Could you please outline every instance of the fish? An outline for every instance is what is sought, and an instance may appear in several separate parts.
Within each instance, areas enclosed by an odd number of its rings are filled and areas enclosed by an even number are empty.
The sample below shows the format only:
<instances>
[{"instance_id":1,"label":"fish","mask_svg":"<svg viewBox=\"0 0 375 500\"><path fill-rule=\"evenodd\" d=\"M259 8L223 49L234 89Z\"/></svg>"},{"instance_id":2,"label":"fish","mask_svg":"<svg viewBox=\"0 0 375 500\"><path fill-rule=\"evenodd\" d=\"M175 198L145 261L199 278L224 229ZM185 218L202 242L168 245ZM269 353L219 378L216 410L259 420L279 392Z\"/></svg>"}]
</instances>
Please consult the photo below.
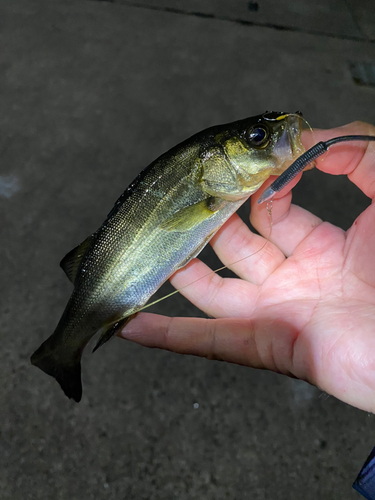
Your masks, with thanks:
<instances>
[{"instance_id":1,"label":"fish","mask_svg":"<svg viewBox=\"0 0 375 500\"><path fill-rule=\"evenodd\" d=\"M94 351L115 335L137 313L168 278L199 254L212 237L239 207L272 175L280 175L304 150L300 139L301 117L300 113L266 112L260 115L205 129L164 153L141 172L118 199L100 228L67 254L59 264L75 287L55 331L31 356L31 363L56 379L67 396L77 402L82 398L81 359L84 348L95 334L101 333Z\"/></svg>"}]
</instances>

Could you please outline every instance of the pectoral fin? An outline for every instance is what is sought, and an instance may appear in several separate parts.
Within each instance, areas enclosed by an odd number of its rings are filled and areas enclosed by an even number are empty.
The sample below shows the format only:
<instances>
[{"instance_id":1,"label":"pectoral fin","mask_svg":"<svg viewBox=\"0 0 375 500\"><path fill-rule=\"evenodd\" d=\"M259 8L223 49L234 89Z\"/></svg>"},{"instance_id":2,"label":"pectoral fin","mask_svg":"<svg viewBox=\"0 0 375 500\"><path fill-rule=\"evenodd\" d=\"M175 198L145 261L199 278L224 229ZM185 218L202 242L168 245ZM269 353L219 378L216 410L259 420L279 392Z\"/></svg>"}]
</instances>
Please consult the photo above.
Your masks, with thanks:
<instances>
[{"instance_id":1,"label":"pectoral fin","mask_svg":"<svg viewBox=\"0 0 375 500\"><path fill-rule=\"evenodd\" d=\"M191 229L211 216L221 208L226 202L218 198L211 197L179 210L171 217L161 223L160 227L168 231L174 231L183 232Z\"/></svg>"}]
</instances>

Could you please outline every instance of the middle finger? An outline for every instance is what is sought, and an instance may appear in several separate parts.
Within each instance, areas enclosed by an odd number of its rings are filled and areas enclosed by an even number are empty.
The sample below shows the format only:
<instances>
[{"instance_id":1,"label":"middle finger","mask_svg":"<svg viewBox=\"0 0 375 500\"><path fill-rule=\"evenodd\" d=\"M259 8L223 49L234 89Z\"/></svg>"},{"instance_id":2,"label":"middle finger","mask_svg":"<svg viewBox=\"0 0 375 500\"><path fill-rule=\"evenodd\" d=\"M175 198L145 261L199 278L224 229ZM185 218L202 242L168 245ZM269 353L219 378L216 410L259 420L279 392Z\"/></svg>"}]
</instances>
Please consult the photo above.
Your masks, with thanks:
<instances>
[{"instance_id":1,"label":"middle finger","mask_svg":"<svg viewBox=\"0 0 375 500\"><path fill-rule=\"evenodd\" d=\"M280 266L284 261L285 257L279 249L267 239L271 232L270 221L268 218L268 232L264 238L251 232L248 227L237 214L234 214L223 226L213 238L210 242L215 252L223 264L231 270L238 276L243 279L257 285L262 284L276 268Z\"/></svg>"},{"instance_id":2,"label":"middle finger","mask_svg":"<svg viewBox=\"0 0 375 500\"><path fill-rule=\"evenodd\" d=\"M273 220L273 224L270 239L283 253L287 257L291 255L295 249L318 225L322 223L321 219L310 212L298 206L291 204L291 191L284 196L274 199L272 212ZM251 212L251 223L262 235L266 235L268 230L268 213L263 204L258 205L257 200L259 197L258 193L251 201L252 205Z\"/></svg>"}]
</instances>

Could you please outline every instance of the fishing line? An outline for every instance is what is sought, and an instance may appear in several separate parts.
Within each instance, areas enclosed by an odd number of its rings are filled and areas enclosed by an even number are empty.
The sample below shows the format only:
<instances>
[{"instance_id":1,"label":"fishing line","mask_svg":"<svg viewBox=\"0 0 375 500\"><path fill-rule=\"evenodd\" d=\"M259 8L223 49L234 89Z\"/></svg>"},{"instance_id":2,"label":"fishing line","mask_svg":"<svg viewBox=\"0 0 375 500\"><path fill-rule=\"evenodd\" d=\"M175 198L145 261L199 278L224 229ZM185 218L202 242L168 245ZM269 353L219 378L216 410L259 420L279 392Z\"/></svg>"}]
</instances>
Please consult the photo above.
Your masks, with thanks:
<instances>
[{"instance_id":1,"label":"fishing line","mask_svg":"<svg viewBox=\"0 0 375 500\"><path fill-rule=\"evenodd\" d=\"M194 284L204 278L211 275L219 272L245 260L257 254L262 251L270 240L271 234L272 234L273 220L272 216L273 200L270 200L266 206L270 221L270 230L265 242L258 250L244 257L233 262L223 266L215 270L212 270L193 281L174 291L144 306L131 314L135 314L160 302L180 292L186 288Z\"/></svg>"}]
</instances>

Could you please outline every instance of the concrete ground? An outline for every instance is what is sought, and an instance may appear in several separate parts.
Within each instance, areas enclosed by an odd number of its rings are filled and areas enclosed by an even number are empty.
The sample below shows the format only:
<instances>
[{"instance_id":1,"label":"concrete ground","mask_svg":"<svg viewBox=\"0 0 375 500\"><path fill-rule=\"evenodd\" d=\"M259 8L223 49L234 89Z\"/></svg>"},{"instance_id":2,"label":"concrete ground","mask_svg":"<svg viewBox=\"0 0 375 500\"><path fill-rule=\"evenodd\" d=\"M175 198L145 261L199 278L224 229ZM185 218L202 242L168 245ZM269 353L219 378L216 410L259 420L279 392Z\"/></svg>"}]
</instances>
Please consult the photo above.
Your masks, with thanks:
<instances>
[{"instance_id":1,"label":"concrete ground","mask_svg":"<svg viewBox=\"0 0 375 500\"><path fill-rule=\"evenodd\" d=\"M375 24L372 0L310 0L208 1L171 1L0 0L0 232L1 310L0 391L0 499L25 500L151 499L264 500L359 499L350 486L375 441L375 417L349 406L307 384L271 373L141 347L116 339L93 355L86 353L83 365L84 397L79 406L66 398L54 381L30 365L29 355L54 329L72 289L59 267L60 258L99 226L117 198L140 169L177 142L206 127L271 110L301 111L314 127L331 127L359 119L375 123L375 88L355 85L350 72L350 63L375 63ZM369 202L346 178L333 177L309 171L296 189L294 201L346 229ZM177 315L201 314L180 296L153 308L155 312ZM214 257L209 249L203 255L212 264Z\"/></svg>"}]
</instances>

